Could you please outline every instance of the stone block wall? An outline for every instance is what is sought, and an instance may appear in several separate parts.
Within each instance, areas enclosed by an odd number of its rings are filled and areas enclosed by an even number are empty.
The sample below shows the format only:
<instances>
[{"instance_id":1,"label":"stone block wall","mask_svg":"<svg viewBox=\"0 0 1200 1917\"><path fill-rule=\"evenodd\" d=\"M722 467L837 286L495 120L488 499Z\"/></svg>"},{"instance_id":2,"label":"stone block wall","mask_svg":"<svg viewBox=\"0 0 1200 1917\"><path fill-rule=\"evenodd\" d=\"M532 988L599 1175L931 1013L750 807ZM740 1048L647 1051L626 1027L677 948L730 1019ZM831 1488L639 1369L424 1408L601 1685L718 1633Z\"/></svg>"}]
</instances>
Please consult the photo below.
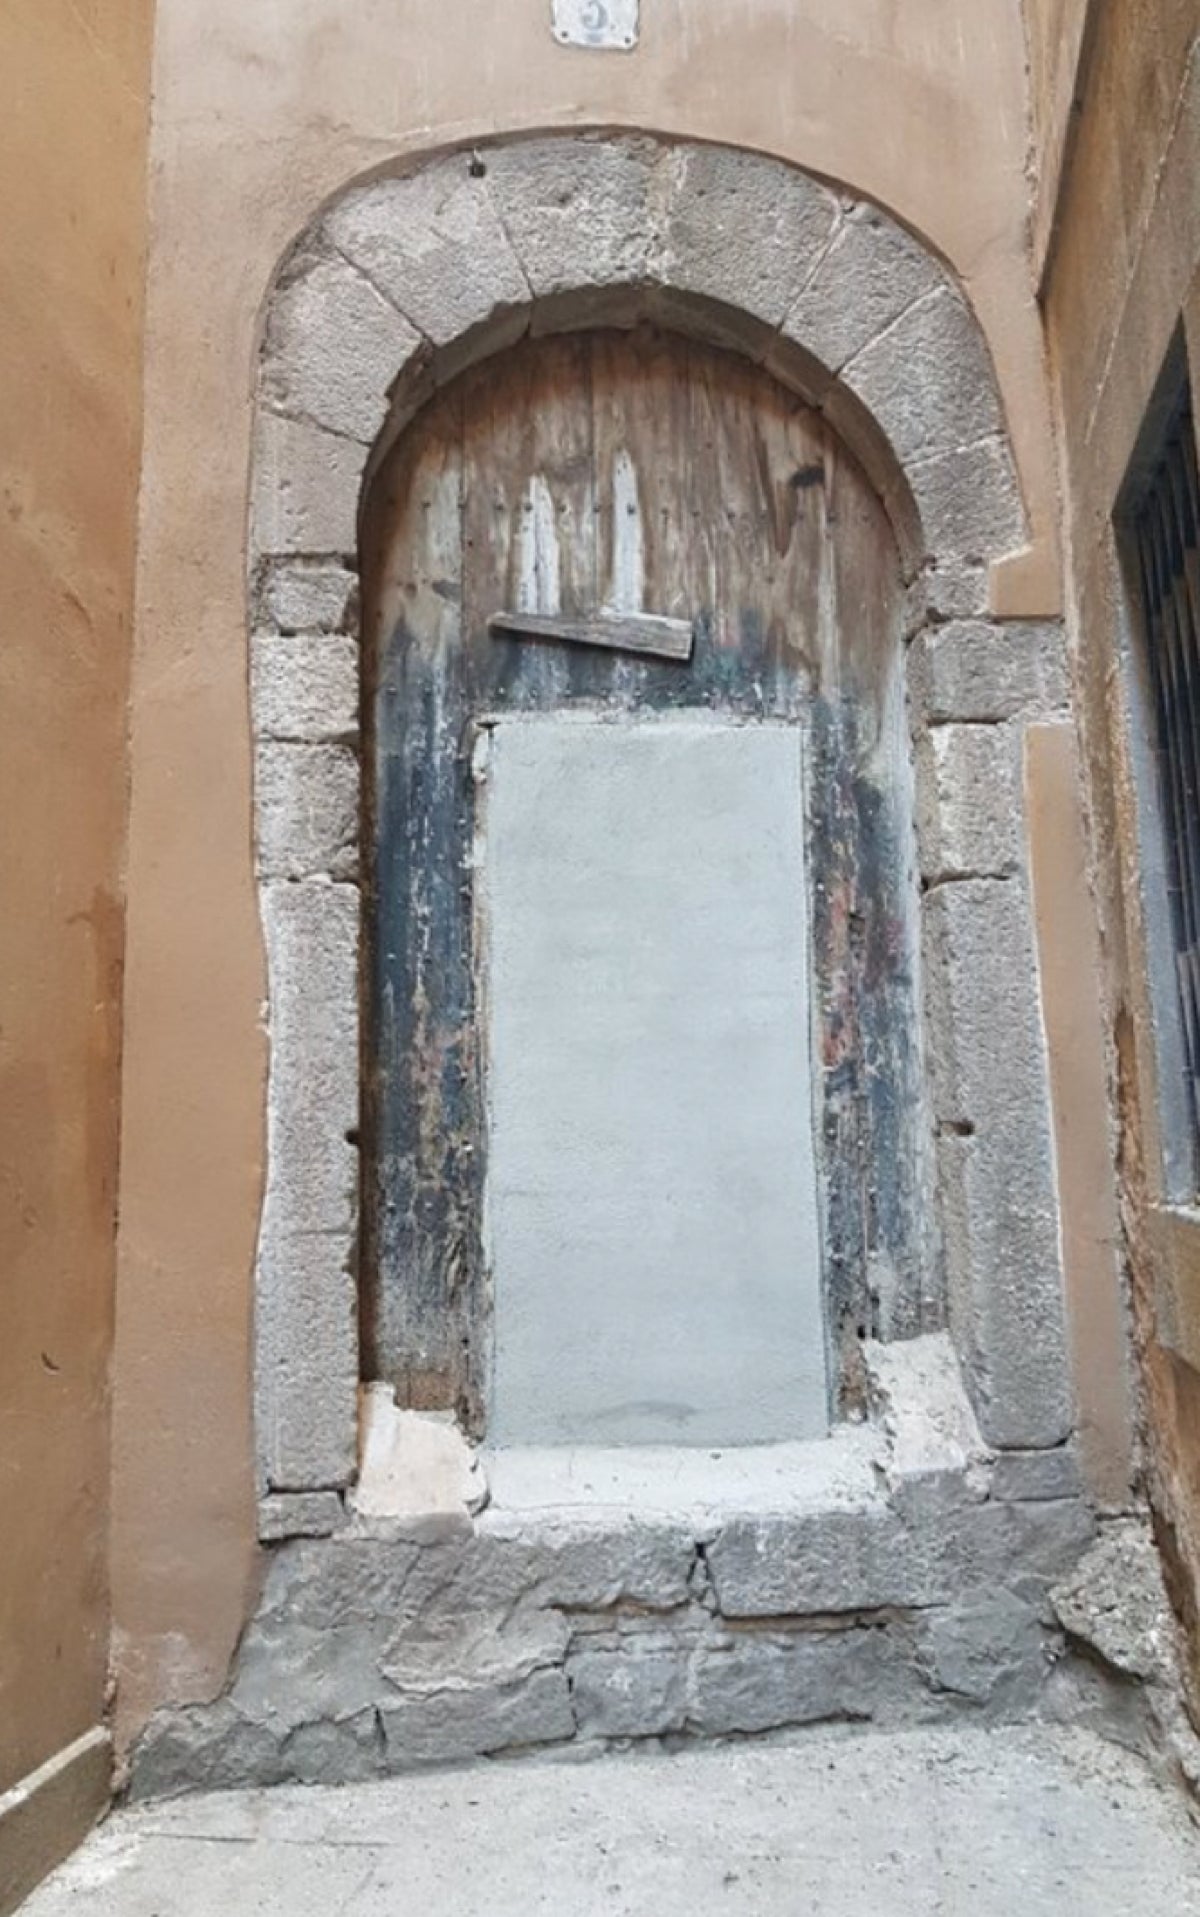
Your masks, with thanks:
<instances>
[{"instance_id":1,"label":"stone block wall","mask_svg":"<svg viewBox=\"0 0 1200 1917\"><path fill-rule=\"evenodd\" d=\"M273 1550L266 1585L224 1695L212 1705L160 1711L133 1756L132 1791L142 1798L197 1787L356 1780L423 1765L519 1750L740 1736L825 1722L895 1725L963 1716L986 1720L1071 1709L1075 1682L1050 1595L1096 1536L1070 1448L996 1455L981 1439L945 1334L868 1350L872 1419L819 1444L788 1447L787 1469L774 1484L707 1503L654 1504L630 1466L625 1506L544 1503L388 1523L340 1506L310 1512L314 1530L338 1525L332 1537L294 1538Z\"/></svg>"}]
</instances>

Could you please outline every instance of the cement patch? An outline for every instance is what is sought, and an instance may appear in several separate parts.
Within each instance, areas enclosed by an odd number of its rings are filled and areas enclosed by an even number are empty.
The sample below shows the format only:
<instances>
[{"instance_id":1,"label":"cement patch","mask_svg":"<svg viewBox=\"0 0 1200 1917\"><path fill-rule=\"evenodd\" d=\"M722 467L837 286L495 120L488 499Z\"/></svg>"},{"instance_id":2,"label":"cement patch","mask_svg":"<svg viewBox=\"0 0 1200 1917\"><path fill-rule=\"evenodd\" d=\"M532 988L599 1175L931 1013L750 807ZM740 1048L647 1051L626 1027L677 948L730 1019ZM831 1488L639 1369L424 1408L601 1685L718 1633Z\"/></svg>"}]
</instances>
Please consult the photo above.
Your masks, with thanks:
<instances>
[{"instance_id":1,"label":"cement patch","mask_svg":"<svg viewBox=\"0 0 1200 1917\"><path fill-rule=\"evenodd\" d=\"M487 1219L495 1303L494 1438L497 1444L634 1443L744 1444L820 1435L828 1425L812 1117L800 734L790 728L673 721L625 724L550 717L498 725L488 758L486 846L490 1025Z\"/></svg>"}]
</instances>

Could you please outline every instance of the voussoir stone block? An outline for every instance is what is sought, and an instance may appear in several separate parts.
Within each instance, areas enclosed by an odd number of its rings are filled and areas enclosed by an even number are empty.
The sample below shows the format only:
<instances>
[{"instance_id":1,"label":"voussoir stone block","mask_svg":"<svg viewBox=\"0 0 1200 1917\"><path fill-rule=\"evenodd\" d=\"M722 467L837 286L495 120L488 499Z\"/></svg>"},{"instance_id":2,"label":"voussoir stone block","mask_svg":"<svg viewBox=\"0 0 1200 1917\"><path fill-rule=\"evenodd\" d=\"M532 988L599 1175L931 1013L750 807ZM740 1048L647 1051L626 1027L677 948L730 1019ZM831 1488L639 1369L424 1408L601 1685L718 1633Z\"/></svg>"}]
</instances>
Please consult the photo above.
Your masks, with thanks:
<instances>
[{"instance_id":1,"label":"voussoir stone block","mask_svg":"<svg viewBox=\"0 0 1200 1917\"><path fill-rule=\"evenodd\" d=\"M301 415L330 431L371 444L386 417L389 391L398 376L422 350L422 336L357 268L339 255L308 260L277 292L271 306L262 359L263 390L269 404L281 412Z\"/></svg>"},{"instance_id":2,"label":"voussoir stone block","mask_svg":"<svg viewBox=\"0 0 1200 1917\"><path fill-rule=\"evenodd\" d=\"M702 146L674 150L668 162L673 185L661 244L654 261L655 275L668 285L720 301L777 328L826 247L839 209L834 195L811 179L752 153Z\"/></svg>"},{"instance_id":3,"label":"voussoir stone block","mask_svg":"<svg viewBox=\"0 0 1200 1917\"><path fill-rule=\"evenodd\" d=\"M341 745L267 741L259 744L255 757L255 815L259 874L264 879L300 879L317 876L348 880L356 875L359 857L359 764L355 752Z\"/></svg>"},{"instance_id":4,"label":"voussoir stone block","mask_svg":"<svg viewBox=\"0 0 1200 1917\"><path fill-rule=\"evenodd\" d=\"M919 844L922 876L929 880L962 875L1008 876L1021 864L1023 796L1021 728L1007 725L953 725L929 729L920 744L917 766Z\"/></svg>"},{"instance_id":5,"label":"voussoir stone block","mask_svg":"<svg viewBox=\"0 0 1200 1917\"><path fill-rule=\"evenodd\" d=\"M938 554L995 558L1025 543L1024 514L1007 443L999 437L967 447L915 460L907 466L907 474L922 525L927 549Z\"/></svg>"},{"instance_id":6,"label":"voussoir stone block","mask_svg":"<svg viewBox=\"0 0 1200 1917\"><path fill-rule=\"evenodd\" d=\"M1036 718L1065 710L1069 695L1068 670L1063 629L1060 621L998 622L955 620L925 629L914 642L910 656L909 679L928 725L1003 721L1019 717Z\"/></svg>"},{"instance_id":7,"label":"voussoir stone block","mask_svg":"<svg viewBox=\"0 0 1200 1917\"><path fill-rule=\"evenodd\" d=\"M949 284L948 276L922 245L876 207L860 206L844 218L827 251L785 318L782 333L810 351L833 372L838 372L915 302Z\"/></svg>"},{"instance_id":8,"label":"voussoir stone block","mask_svg":"<svg viewBox=\"0 0 1200 1917\"><path fill-rule=\"evenodd\" d=\"M498 147L488 154L488 185L535 299L587 288L643 283L650 279L663 190L658 177L665 160L662 150L646 140L559 137Z\"/></svg>"},{"instance_id":9,"label":"voussoir stone block","mask_svg":"<svg viewBox=\"0 0 1200 1917\"><path fill-rule=\"evenodd\" d=\"M260 408L258 419L252 523L252 550L259 555L309 554L318 555L352 555L357 547L357 514L367 450L364 444L309 423Z\"/></svg>"},{"instance_id":10,"label":"voussoir stone block","mask_svg":"<svg viewBox=\"0 0 1200 1917\"><path fill-rule=\"evenodd\" d=\"M359 663L356 643L344 634L292 635L257 632L251 637L251 679L253 728L258 739L313 743L352 739L357 735L359 722Z\"/></svg>"},{"instance_id":11,"label":"voussoir stone block","mask_svg":"<svg viewBox=\"0 0 1200 1917\"><path fill-rule=\"evenodd\" d=\"M871 412L902 463L967 446L1001 430L1002 420L994 375L980 329L962 297L947 284L941 290L917 302L843 367L841 378Z\"/></svg>"},{"instance_id":12,"label":"voussoir stone block","mask_svg":"<svg viewBox=\"0 0 1200 1917\"><path fill-rule=\"evenodd\" d=\"M327 240L350 259L435 346L447 345L494 315L528 300L528 288L489 190L498 155L489 154L486 162L476 164L466 152L444 158L408 176L381 180L348 195L326 215L323 230ZM482 163L484 174L472 169Z\"/></svg>"},{"instance_id":13,"label":"voussoir stone block","mask_svg":"<svg viewBox=\"0 0 1200 1917\"><path fill-rule=\"evenodd\" d=\"M935 553L926 538L927 566L920 579L925 611L929 616L945 621L972 620L987 613L989 606L989 564L981 554Z\"/></svg>"}]
</instances>

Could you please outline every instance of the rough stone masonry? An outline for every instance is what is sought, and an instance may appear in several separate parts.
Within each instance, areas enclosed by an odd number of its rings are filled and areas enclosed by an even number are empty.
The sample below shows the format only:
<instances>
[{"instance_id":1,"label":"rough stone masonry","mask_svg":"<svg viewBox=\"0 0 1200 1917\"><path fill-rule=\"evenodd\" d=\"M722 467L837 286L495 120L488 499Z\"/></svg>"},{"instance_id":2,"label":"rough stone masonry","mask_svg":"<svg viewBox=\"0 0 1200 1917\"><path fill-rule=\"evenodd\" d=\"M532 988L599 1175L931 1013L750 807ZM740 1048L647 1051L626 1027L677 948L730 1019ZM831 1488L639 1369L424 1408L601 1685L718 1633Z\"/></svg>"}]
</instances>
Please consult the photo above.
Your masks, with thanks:
<instances>
[{"instance_id":1,"label":"rough stone masonry","mask_svg":"<svg viewBox=\"0 0 1200 1917\"><path fill-rule=\"evenodd\" d=\"M868 1349L872 1417L814 1444L784 1447L777 1471L757 1484L740 1468L723 1493L721 1456L706 1460L709 1489L699 1496L676 1474L672 1499L627 1476L622 1510L606 1493L590 1504L581 1480L571 1506L524 1492L510 1502L389 1521L347 1509L334 1537L291 1538L274 1548L259 1610L244 1636L227 1691L214 1704L160 1710L132 1757L135 1796L258 1782L357 1780L426 1763L546 1746L726 1738L833 1720L895 1725L963 1716L988 1721L1044 1710L1073 1717L1091 1707L1050 1598L1096 1535L1069 1449L997 1457L981 1440L947 1337L939 1335Z\"/></svg>"}]
</instances>

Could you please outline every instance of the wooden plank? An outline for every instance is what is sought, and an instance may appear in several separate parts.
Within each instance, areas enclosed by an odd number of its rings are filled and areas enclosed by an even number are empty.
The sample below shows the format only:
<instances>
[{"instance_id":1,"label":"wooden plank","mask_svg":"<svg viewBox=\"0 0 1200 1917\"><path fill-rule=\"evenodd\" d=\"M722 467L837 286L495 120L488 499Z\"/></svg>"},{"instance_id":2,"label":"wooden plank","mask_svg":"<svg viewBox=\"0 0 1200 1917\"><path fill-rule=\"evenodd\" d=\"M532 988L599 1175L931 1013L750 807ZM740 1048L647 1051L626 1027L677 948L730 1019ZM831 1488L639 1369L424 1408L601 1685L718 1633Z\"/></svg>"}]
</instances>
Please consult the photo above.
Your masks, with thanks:
<instances>
[{"instance_id":1,"label":"wooden plank","mask_svg":"<svg viewBox=\"0 0 1200 1917\"><path fill-rule=\"evenodd\" d=\"M491 633L560 642L642 654L682 662L690 660L695 636L692 622L657 615L601 614L589 618L577 619L517 612L494 614L488 622Z\"/></svg>"}]
</instances>

